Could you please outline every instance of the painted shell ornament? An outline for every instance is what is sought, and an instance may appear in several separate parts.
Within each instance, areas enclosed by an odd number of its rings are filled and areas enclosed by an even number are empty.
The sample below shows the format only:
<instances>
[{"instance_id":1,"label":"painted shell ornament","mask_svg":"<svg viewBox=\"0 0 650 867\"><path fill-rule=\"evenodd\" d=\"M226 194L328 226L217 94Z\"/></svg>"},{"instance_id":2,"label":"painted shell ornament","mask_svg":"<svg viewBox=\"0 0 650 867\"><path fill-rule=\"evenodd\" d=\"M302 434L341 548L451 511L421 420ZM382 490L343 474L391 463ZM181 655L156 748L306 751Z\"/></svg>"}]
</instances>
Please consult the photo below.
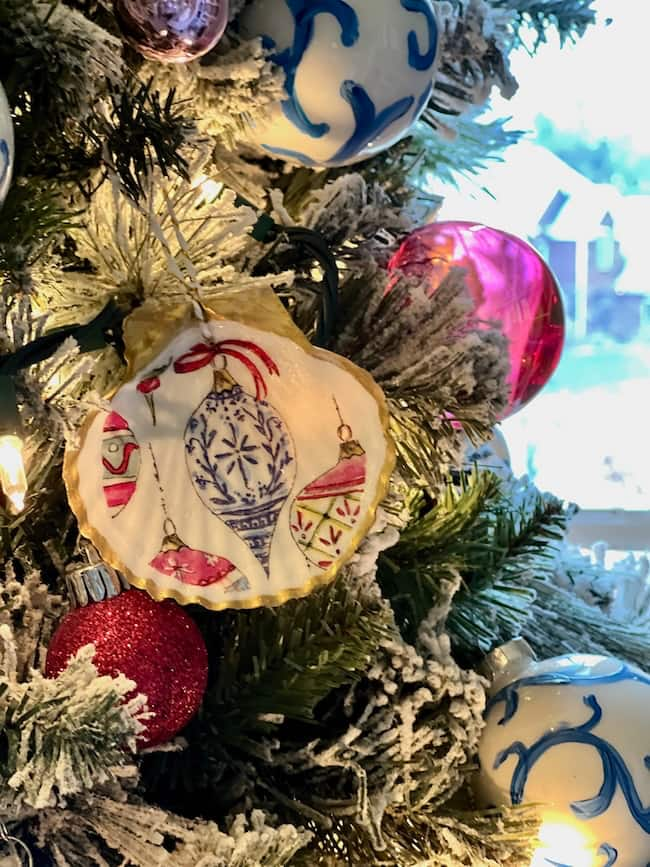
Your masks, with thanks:
<instances>
[{"instance_id":1,"label":"painted shell ornament","mask_svg":"<svg viewBox=\"0 0 650 867\"><path fill-rule=\"evenodd\" d=\"M110 414L97 413L86 420L78 447L66 452L65 477L69 498L83 533L92 540L104 559L122 571L134 585L148 590L156 599L169 596L186 603L200 603L214 610L279 604L331 581L370 531L377 508L386 491L394 460L384 397L369 375L337 355L312 347L273 296L252 294L250 303L224 304L227 318L216 304L202 322L188 309L183 318L135 312L124 331L131 376L110 398ZM115 481L130 486L107 507L106 485Z\"/></svg>"}]
</instances>

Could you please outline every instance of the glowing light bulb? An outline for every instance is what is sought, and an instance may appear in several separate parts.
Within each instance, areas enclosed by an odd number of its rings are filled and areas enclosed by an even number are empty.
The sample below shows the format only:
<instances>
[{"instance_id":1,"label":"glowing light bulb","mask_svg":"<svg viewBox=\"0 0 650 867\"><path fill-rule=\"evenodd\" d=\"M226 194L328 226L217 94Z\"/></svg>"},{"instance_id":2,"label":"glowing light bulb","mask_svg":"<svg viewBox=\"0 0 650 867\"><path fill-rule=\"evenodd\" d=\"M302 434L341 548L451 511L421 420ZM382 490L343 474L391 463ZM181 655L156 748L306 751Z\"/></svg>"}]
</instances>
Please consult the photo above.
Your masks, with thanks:
<instances>
[{"instance_id":1,"label":"glowing light bulb","mask_svg":"<svg viewBox=\"0 0 650 867\"><path fill-rule=\"evenodd\" d=\"M559 864L570 864L574 867L595 867L596 863L594 852L589 840L577 828L558 822L545 822L540 829L539 838L541 845L537 850L529 867L548 867Z\"/></svg>"},{"instance_id":2,"label":"glowing light bulb","mask_svg":"<svg viewBox=\"0 0 650 867\"><path fill-rule=\"evenodd\" d=\"M0 485L9 503L11 512L16 515L24 509L27 490L27 483L23 455L23 444L21 439L14 435L0 436Z\"/></svg>"}]
</instances>

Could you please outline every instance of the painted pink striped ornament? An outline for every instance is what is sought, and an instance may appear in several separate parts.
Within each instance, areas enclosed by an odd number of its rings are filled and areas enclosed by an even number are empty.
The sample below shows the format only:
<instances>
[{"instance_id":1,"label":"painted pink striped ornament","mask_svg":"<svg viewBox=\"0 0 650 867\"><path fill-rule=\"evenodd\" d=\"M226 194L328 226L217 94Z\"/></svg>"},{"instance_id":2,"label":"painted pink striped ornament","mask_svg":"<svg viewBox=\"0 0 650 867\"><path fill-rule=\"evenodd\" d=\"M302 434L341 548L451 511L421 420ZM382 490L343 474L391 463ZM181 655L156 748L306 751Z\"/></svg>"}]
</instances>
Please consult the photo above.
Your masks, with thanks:
<instances>
[{"instance_id":1,"label":"painted pink striped ornament","mask_svg":"<svg viewBox=\"0 0 650 867\"><path fill-rule=\"evenodd\" d=\"M163 540L160 552L151 560L150 565L162 574L172 577L186 585L201 587L206 587L228 580L229 585L247 580L238 569L226 558L200 550L193 549L180 539L172 523L169 522L168 533Z\"/></svg>"},{"instance_id":2,"label":"painted pink striped ornament","mask_svg":"<svg viewBox=\"0 0 650 867\"><path fill-rule=\"evenodd\" d=\"M110 412L104 422L101 447L103 475L103 488L106 505L114 519L129 503L135 492L141 461L139 445L126 420L118 412Z\"/></svg>"}]
</instances>

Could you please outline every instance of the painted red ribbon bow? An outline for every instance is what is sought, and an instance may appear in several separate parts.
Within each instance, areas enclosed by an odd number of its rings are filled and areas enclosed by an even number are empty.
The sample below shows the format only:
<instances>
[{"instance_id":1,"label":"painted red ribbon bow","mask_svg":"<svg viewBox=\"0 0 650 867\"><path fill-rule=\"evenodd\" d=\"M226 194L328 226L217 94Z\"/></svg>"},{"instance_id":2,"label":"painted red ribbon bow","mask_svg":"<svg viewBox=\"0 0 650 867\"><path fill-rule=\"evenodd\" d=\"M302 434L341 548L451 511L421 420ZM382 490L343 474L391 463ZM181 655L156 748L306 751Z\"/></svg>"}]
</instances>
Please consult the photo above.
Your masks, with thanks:
<instances>
[{"instance_id":1,"label":"painted red ribbon bow","mask_svg":"<svg viewBox=\"0 0 650 867\"><path fill-rule=\"evenodd\" d=\"M252 342L241 340L229 339L212 344L200 343L195 345L185 354L176 360L174 364L174 372L181 374L190 373L201 369L211 364L217 356L222 355L232 358L242 363L250 373L255 384L257 400L266 398L268 391L265 381L256 363L247 356L245 352L251 353L260 359L271 375L279 375L279 370L273 359L261 348Z\"/></svg>"}]
</instances>

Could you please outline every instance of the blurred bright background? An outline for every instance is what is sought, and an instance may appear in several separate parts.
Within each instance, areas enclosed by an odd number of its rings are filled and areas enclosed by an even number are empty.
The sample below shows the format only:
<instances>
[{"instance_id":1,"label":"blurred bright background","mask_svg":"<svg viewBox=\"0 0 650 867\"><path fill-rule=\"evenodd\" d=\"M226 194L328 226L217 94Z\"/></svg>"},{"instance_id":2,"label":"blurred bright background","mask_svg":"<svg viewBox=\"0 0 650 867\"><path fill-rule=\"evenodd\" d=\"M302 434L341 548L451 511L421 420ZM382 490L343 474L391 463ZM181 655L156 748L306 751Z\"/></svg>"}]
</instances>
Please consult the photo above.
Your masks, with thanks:
<instances>
[{"instance_id":1,"label":"blurred bright background","mask_svg":"<svg viewBox=\"0 0 650 867\"><path fill-rule=\"evenodd\" d=\"M475 181L462 181L458 190L435 189L446 197L440 218L475 220L529 239L549 262L561 285L567 314L567 342L564 356L552 380L534 401L502 425L516 474L527 473L539 486L590 510L650 510L650 461L648 457L650 402L650 130L645 99L650 5L636 0L595 0L600 23L576 44L561 48L554 41L542 46L534 63L523 49L515 55L513 70L521 85L521 92L508 102L495 98L491 115L512 118L510 128L530 131L525 140L506 151L503 163L496 164Z\"/></svg>"}]
</instances>

